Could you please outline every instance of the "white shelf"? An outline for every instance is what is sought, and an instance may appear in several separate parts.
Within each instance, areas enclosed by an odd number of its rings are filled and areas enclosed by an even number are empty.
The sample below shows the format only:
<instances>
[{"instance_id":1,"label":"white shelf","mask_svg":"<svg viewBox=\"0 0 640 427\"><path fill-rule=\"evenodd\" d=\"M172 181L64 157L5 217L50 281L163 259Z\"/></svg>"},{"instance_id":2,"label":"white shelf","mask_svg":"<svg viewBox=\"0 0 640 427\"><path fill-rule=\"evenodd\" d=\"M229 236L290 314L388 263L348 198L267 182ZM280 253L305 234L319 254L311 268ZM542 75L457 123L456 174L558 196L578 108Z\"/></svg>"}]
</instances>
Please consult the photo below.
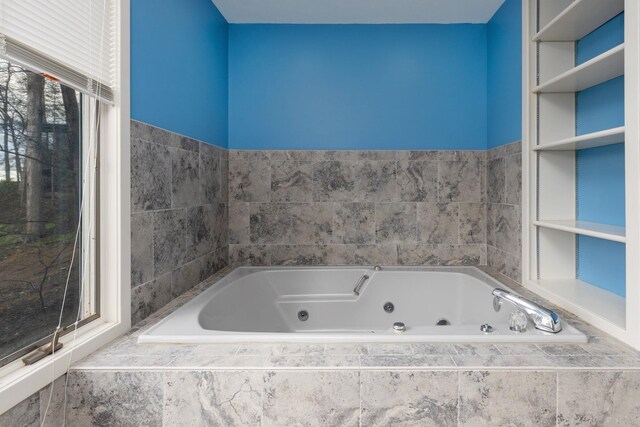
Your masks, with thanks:
<instances>
[{"instance_id":1,"label":"white shelf","mask_svg":"<svg viewBox=\"0 0 640 427\"><path fill-rule=\"evenodd\" d=\"M624 0L576 0L563 11L559 14L533 37L533 41L577 41L620 13L624 11Z\"/></svg>"},{"instance_id":2,"label":"white shelf","mask_svg":"<svg viewBox=\"0 0 640 427\"><path fill-rule=\"evenodd\" d=\"M532 289L551 301L580 316L609 333L616 335L624 332L626 324L626 302L625 298L582 281L574 279L566 280L531 280L528 287Z\"/></svg>"},{"instance_id":3,"label":"white shelf","mask_svg":"<svg viewBox=\"0 0 640 427\"><path fill-rule=\"evenodd\" d=\"M569 220L547 220L543 221L534 221L533 224L538 227L542 227L566 232L598 238L622 243L626 243L625 228L606 224L595 223L583 221Z\"/></svg>"},{"instance_id":4,"label":"white shelf","mask_svg":"<svg viewBox=\"0 0 640 427\"><path fill-rule=\"evenodd\" d=\"M535 87L533 92L538 93L568 93L577 92L599 84L624 74L624 43L572 69L567 71L552 79Z\"/></svg>"},{"instance_id":5,"label":"white shelf","mask_svg":"<svg viewBox=\"0 0 640 427\"><path fill-rule=\"evenodd\" d=\"M539 145L532 148L535 151L567 151L585 149L609 145L624 142L625 134L625 129L624 126L586 134Z\"/></svg>"}]
</instances>

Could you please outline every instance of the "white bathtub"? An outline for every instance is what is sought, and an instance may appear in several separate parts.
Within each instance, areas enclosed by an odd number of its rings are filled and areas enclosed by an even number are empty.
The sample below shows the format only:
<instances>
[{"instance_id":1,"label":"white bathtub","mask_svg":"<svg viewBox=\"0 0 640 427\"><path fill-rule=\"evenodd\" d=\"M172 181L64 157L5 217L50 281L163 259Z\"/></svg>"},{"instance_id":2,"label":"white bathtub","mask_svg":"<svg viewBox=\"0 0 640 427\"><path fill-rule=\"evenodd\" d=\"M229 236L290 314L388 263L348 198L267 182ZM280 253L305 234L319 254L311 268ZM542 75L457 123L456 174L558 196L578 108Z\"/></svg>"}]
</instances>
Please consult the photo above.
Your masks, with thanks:
<instances>
[{"instance_id":1,"label":"white bathtub","mask_svg":"<svg viewBox=\"0 0 640 427\"><path fill-rule=\"evenodd\" d=\"M388 267L376 272L370 267L242 267L233 271L208 289L155 325L138 338L141 343L289 342L530 342L587 342L586 336L564 322L562 332L554 334L536 330L530 322L526 332L513 332L508 328L509 315L515 306L505 302L498 313L493 308L492 290L497 287L508 288L474 267L401 268ZM364 273L369 276L358 297L352 290ZM392 328L395 321L404 323L407 331L399 333ZM491 324L493 333L485 333L480 330L481 324ZM384 305L390 302L395 306L392 313L385 311ZM299 320L301 310L309 314L305 321ZM445 326L436 325L443 319L450 324Z\"/></svg>"}]
</instances>

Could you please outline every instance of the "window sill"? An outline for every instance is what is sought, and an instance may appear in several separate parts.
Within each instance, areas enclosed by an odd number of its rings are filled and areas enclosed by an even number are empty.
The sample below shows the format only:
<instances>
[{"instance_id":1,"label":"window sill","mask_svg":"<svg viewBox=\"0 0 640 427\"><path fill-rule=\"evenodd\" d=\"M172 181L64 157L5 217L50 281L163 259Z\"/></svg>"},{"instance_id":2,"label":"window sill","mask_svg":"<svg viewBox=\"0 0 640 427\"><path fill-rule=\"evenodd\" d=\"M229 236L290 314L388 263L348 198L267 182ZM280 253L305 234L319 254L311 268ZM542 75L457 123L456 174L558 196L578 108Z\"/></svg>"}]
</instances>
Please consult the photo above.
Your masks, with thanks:
<instances>
[{"instance_id":1,"label":"window sill","mask_svg":"<svg viewBox=\"0 0 640 427\"><path fill-rule=\"evenodd\" d=\"M67 367L90 354L127 331L129 326L124 323L109 323L99 319L78 329L75 339L72 332L59 340L64 344L62 349L53 356L49 356L34 365L25 366L21 360L17 360L0 369L0 414L6 411L46 386L54 380L67 372Z\"/></svg>"}]
</instances>

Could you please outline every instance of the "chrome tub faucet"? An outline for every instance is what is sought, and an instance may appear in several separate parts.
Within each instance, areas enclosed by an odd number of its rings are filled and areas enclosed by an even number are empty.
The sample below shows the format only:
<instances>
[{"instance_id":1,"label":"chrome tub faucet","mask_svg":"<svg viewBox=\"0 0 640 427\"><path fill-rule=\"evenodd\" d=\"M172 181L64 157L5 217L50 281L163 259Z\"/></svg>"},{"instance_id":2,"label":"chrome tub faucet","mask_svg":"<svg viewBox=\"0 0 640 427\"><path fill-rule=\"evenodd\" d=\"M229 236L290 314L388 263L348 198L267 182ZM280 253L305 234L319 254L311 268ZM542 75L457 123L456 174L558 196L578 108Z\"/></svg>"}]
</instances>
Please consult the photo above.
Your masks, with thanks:
<instances>
[{"instance_id":1,"label":"chrome tub faucet","mask_svg":"<svg viewBox=\"0 0 640 427\"><path fill-rule=\"evenodd\" d=\"M539 305L527 299L499 288L495 288L492 293L494 297L494 310L499 311L502 299L510 302L527 314L532 321L536 329L547 332L553 333L557 333L561 331L562 327L560 319L557 313Z\"/></svg>"}]
</instances>

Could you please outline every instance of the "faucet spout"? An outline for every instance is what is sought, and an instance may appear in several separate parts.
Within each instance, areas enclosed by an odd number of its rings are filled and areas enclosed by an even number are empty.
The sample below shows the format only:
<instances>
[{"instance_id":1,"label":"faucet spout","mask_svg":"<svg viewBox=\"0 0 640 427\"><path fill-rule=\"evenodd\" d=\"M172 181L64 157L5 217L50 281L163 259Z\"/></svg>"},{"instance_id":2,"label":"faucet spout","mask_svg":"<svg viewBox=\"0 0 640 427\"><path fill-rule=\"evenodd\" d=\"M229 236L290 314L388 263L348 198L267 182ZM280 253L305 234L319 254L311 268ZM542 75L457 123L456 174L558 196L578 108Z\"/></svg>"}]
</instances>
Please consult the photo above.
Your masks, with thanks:
<instances>
[{"instance_id":1,"label":"faucet spout","mask_svg":"<svg viewBox=\"0 0 640 427\"><path fill-rule=\"evenodd\" d=\"M527 299L499 288L495 288L492 293L496 299L509 301L517 307L522 310L530 317L534 324L535 328L546 332L557 333L563 329L558 314Z\"/></svg>"}]
</instances>

